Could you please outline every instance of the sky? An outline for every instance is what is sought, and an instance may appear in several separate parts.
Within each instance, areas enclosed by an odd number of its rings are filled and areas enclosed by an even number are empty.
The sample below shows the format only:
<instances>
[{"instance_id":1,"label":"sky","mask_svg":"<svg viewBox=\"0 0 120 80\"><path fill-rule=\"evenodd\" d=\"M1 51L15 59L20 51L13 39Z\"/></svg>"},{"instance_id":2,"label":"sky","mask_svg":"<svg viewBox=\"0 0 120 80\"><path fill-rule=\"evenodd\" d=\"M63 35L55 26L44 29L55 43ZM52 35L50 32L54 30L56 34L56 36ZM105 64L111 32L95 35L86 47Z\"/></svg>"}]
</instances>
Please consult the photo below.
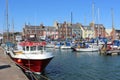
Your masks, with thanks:
<instances>
[{"instance_id":1,"label":"sky","mask_svg":"<svg viewBox=\"0 0 120 80\"><path fill-rule=\"evenodd\" d=\"M80 23L84 25L90 25L88 24L94 20L95 23L103 24L106 28L111 28L112 24L112 15L111 17L112 12L111 9L113 9L113 17L114 25L116 29L120 29L120 10L119 6L120 0L8 0L8 16L9 30L11 31L13 30L12 25L13 22L14 24L14 31L22 31L22 27L23 28L26 22L26 24L30 23L32 25L40 25L41 23L45 25L46 26L53 26L54 22L56 21L61 23L65 22L63 21L70 22L71 20L71 11L73 16L73 18L72 22L75 23ZM6 31L6 0L0 0L0 32ZM92 15L92 11L93 13L92 3L94 3L94 19Z\"/></svg>"}]
</instances>

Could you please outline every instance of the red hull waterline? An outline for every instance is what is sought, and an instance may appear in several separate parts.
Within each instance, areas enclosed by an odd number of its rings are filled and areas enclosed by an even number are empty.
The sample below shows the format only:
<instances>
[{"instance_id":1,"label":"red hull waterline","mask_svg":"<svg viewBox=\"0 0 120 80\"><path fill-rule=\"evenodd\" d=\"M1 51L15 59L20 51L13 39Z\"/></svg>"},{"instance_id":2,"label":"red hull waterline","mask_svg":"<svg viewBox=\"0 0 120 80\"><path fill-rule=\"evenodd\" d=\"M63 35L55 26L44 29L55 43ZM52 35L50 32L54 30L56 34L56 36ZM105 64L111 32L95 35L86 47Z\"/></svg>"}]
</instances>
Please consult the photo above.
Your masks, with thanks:
<instances>
[{"instance_id":1,"label":"red hull waterline","mask_svg":"<svg viewBox=\"0 0 120 80\"><path fill-rule=\"evenodd\" d=\"M16 63L18 65L24 70L26 71L30 71L37 74L41 74L41 73L46 67L49 63L53 57L50 57L52 58L38 60L30 59L21 59L15 58L13 59Z\"/></svg>"}]
</instances>

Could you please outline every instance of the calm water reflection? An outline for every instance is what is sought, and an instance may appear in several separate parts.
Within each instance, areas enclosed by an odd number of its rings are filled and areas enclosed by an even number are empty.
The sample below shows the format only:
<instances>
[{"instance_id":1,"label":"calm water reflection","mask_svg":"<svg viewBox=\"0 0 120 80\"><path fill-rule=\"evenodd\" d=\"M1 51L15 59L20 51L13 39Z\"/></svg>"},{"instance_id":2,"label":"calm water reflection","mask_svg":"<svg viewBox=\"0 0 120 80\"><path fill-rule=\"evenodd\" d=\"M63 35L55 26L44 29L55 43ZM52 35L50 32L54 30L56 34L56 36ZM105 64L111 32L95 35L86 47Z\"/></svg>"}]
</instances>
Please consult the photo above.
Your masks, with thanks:
<instances>
[{"instance_id":1,"label":"calm water reflection","mask_svg":"<svg viewBox=\"0 0 120 80\"><path fill-rule=\"evenodd\" d=\"M53 52L55 56L54 58L46 68L46 70L44 74L44 76L45 76L51 80L120 80L120 56L102 56L98 54L100 53L96 52L74 52L70 50L58 50L48 49L48 51L52 51ZM40 78L40 80L47 80L42 78L41 78L38 76L36 76Z\"/></svg>"}]
</instances>

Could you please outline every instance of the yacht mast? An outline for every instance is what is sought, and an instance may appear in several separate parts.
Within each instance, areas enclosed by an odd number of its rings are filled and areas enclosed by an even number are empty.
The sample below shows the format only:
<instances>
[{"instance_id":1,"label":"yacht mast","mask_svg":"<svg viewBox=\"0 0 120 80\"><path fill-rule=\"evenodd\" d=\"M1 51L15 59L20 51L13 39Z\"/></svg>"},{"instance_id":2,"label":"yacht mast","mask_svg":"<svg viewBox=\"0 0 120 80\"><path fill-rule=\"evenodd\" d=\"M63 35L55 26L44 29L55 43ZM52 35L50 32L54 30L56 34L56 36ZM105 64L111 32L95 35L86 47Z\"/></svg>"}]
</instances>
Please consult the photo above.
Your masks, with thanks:
<instances>
[{"instance_id":1,"label":"yacht mast","mask_svg":"<svg viewBox=\"0 0 120 80\"><path fill-rule=\"evenodd\" d=\"M114 17L113 8L111 8L111 12L112 20L112 32L113 30L112 38L114 41L115 37L115 33L114 22Z\"/></svg>"},{"instance_id":2,"label":"yacht mast","mask_svg":"<svg viewBox=\"0 0 120 80\"><path fill-rule=\"evenodd\" d=\"M71 16L71 21L70 26L72 26L73 22L73 13L71 11L71 15L70 18ZM73 34L73 29L71 33Z\"/></svg>"},{"instance_id":3,"label":"yacht mast","mask_svg":"<svg viewBox=\"0 0 120 80\"><path fill-rule=\"evenodd\" d=\"M13 33L12 31L13 35L12 34L13 37L13 44L14 42L14 20L12 20L12 21Z\"/></svg>"},{"instance_id":4,"label":"yacht mast","mask_svg":"<svg viewBox=\"0 0 120 80\"><path fill-rule=\"evenodd\" d=\"M95 27L94 23L95 25L94 16L94 0L92 3L92 22L93 26L92 24L93 29L92 29L94 33L93 32L93 37L96 37L94 27Z\"/></svg>"},{"instance_id":5,"label":"yacht mast","mask_svg":"<svg viewBox=\"0 0 120 80\"><path fill-rule=\"evenodd\" d=\"M6 23L7 33L7 37L6 41L10 40L9 39L9 33L8 20L8 0L6 0Z\"/></svg>"},{"instance_id":6,"label":"yacht mast","mask_svg":"<svg viewBox=\"0 0 120 80\"><path fill-rule=\"evenodd\" d=\"M66 33L66 37L65 37L67 41L67 30L68 26L66 22L65 21Z\"/></svg>"},{"instance_id":7,"label":"yacht mast","mask_svg":"<svg viewBox=\"0 0 120 80\"><path fill-rule=\"evenodd\" d=\"M71 24L72 26L73 17L73 13L71 11Z\"/></svg>"},{"instance_id":8,"label":"yacht mast","mask_svg":"<svg viewBox=\"0 0 120 80\"><path fill-rule=\"evenodd\" d=\"M100 35L100 30L99 19L99 7L98 9L98 38Z\"/></svg>"},{"instance_id":9,"label":"yacht mast","mask_svg":"<svg viewBox=\"0 0 120 80\"><path fill-rule=\"evenodd\" d=\"M94 1L92 4L92 21L94 24Z\"/></svg>"},{"instance_id":10,"label":"yacht mast","mask_svg":"<svg viewBox=\"0 0 120 80\"><path fill-rule=\"evenodd\" d=\"M84 25L86 25L86 16L84 16Z\"/></svg>"},{"instance_id":11,"label":"yacht mast","mask_svg":"<svg viewBox=\"0 0 120 80\"><path fill-rule=\"evenodd\" d=\"M114 16L113 9L111 9L111 11L112 15L111 13L112 19L112 29L114 29Z\"/></svg>"}]
</instances>

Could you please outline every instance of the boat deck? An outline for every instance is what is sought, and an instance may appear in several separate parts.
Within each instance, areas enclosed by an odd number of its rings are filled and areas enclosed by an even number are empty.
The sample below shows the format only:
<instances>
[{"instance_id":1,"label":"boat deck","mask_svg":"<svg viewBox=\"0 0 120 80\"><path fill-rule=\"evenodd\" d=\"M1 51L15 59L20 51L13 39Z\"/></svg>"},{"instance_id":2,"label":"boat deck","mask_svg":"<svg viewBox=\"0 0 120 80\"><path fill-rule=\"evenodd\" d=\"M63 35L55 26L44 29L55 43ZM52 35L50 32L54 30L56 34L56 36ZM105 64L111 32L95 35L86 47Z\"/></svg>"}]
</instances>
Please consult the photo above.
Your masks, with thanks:
<instances>
[{"instance_id":1,"label":"boat deck","mask_svg":"<svg viewBox=\"0 0 120 80\"><path fill-rule=\"evenodd\" d=\"M10 58L8 55L4 54L4 50L0 47L0 80L29 80L25 74L23 73L19 67L15 65L15 64Z\"/></svg>"}]
</instances>

